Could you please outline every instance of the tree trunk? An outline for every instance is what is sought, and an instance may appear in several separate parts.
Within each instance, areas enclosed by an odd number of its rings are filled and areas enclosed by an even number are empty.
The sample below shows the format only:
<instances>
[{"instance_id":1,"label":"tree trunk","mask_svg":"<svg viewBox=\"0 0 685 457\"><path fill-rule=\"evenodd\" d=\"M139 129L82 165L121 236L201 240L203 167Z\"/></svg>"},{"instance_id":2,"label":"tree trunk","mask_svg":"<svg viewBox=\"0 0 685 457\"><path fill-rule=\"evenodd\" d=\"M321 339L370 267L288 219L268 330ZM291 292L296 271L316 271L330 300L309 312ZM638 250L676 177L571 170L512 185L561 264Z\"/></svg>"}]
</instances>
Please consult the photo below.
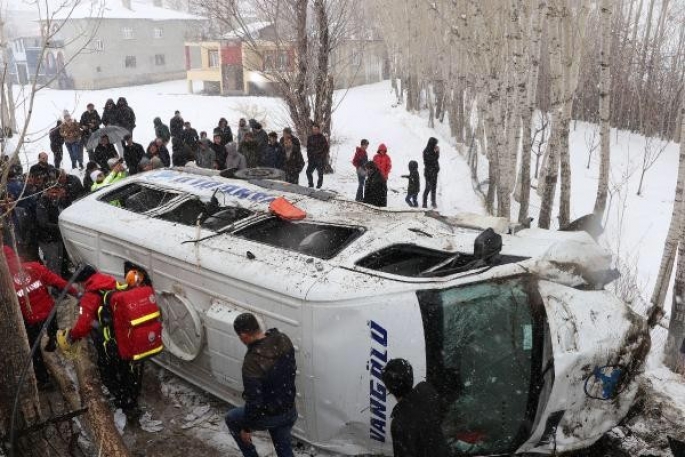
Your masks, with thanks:
<instances>
[{"instance_id":1,"label":"tree trunk","mask_svg":"<svg viewBox=\"0 0 685 457\"><path fill-rule=\"evenodd\" d=\"M292 99L292 103L287 103L290 109L291 117L295 123L300 138L306 139L310 131L310 107L307 88L307 81L308 61L307 63L308 49L307 20L308 0L297 0L296 7L297 21L296 25L297 35L297 52L298 58L297 73L295 81L295 90L294 94L289 94L287 101Z\"/></svg>"},{"instance_id":2,"label":"tree trunk","mask_svg":"<svg viewBox=\"0 0 685 457\"><path fill-rule=\"evenodd\" d=\"M683 192L685 185L685 141L681 141L680 146L679 163L676 187L671 219L667 236L665 242L660 266L651 300L651 302L656 309L663 309L665 299L671 276L679 238L682 238L683 226L683 215L684 211L683 202ZM685 102L681 107L681 119L685 119ZM685 132L685 120L681 122L681 132Z\"/></svg>"},{"instance_id":3,"label":"tree trunk","mask_svg":"<svg viewBox=\"0 0 685 457\"><path fill-rule=\"evenodd\" d=\"M611 101L611 73L610 69L611 55L611 20L613 4L612 0L602 0L600 7L602 30L602 40L600 56L599 103L600 129L600 164L598 184L594 213L602 221L606 205L608 192L610 163L610 121L611 115L610 111Z\"/></svg>"},{"instance_id":4,"label":"tree trunk","mask_svg":"<svg viewBox=\"0 0 685 457\"><path fill-rule=\"evenodd\" d=\"M434 80L435 104L435 117L441 122L443 121L444 113L445 89L445 85L444 80L440 79Z\"/></svg>"},{"instance_id":5,"label":"tree trunk","mask_svg":"<svg viewBox=\"0 0 685 457\"><path fill-rule=\"evenodd\" d=\"M92 361L90 346L86 341L81 341L80 356L76 358L75 363L76 373L79 384L79 392L84 405L88 408L87 417L93 436L97 448L102 450L102 456L115 457L132 457L118 432L114 423L112 412L102 394L98 372Z\"/></svg>"},{"instance_id":6,"label":"tree trunk","mask_svg":"<svg viewBox=\"0 0 685 457\"><path fill-rule=\"evenodd\" d=\"M328 16L324 0L314 0L314 9L316 16L319 42L318 45L318 51L317 66L315 78L315 98L314 121L320 124L321 130L324 134L330 136L330 128L333 91L331 85L333 81L330 75L329 61L330 49L330 37Z\"/></svg>"}]
</instances>

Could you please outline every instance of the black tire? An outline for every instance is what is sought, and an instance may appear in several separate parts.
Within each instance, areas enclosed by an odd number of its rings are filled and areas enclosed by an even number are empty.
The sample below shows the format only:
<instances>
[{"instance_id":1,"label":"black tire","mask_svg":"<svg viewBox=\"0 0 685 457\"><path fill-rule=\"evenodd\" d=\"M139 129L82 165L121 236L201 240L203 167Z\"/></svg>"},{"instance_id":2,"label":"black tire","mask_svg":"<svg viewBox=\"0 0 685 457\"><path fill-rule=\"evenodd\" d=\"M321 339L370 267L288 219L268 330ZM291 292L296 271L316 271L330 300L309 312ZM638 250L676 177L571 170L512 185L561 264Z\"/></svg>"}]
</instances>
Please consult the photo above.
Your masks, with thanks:
<instances>
[{"instance_id":1,"label":"black tire","mask_svg":"<svg viewBox=\"0 0 685 457\"><path fill-rule=\"evenodd\" d=\"M252 168L236 170L233 177L237 179L249 180L258 179L265 179L284 180L285 175L283 171L279 169L262 167Z\"/></svg>"}]
</instances>

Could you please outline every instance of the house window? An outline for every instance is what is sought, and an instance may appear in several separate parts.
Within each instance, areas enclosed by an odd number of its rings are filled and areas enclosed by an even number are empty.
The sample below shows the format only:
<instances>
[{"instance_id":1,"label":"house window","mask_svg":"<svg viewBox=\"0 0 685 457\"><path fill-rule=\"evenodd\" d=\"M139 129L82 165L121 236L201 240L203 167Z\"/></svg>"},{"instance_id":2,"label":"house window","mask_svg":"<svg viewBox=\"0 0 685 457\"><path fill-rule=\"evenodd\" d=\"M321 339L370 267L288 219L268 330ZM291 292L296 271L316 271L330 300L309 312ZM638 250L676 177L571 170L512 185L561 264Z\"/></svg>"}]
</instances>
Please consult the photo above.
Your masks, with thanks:
<instances>
[{"instance_id":1,"label":"house window","mask_svg":"<svg viewBox=\"0 0 685 457\"><path fill-rule=\"evenodd\" d=\"M136 68L136 57L134 56L126 56L125 59L125 68Z\"/></svg>"},{"instance_id":2,"label":"house window","mask_svg":"<svg viewBox=\"0 0 685 457\"><path fill-rule=\"evenodd\" d=\"M96 39L93 41L94 49L99 52L105 51L104 50L104 41L101 39Z\"/></svg>"},{"instance_id":3,"label":"house window","mask_svg":"<svg viewBox=\"0 0 685 457\"><path fill-rule=\"evenodd\" d=\"M128 27L124 27L123 29L122 27L122 36L124 40L130 40L134 39L134 32L132 28Z\"/></svg>"},{"instance_id":4,"label":"house window","mask_svg":"<svg viewBox=\"0 0 685 457\"><path fill-rule=\"evenodd\" d=\"M153 31L153 35L155 39L159 39L163 38L163 29L158 27L155 27Z\"/></svg>"},{"instance_id":5,"label":"house window","mask_svg":"<svg viewBox=\"0 0 685 457\"><path fill-rule=\"evenodd\" d=\"M208 51L209 63L209 67L212 68L219 67L219 54L218 50L210 50Z\"/></svg>"},{"instance_id":6,"label":"house window","mask_svg":"<svg viewBox=\"0 0 685 457\"><path fill-rule=\"evenodd\" d=\"M282 51L270 50L264 52L263 57L263 71L287 71L290 67L290 57L288 51Z\"/></svg>"},{"instance_id":7,"label":"house window","mask_svg":"<svg viewBox=\"0 0 685 457\"><path fill-rule=\"evenodd\" d=\"M361 64L361 53L359 49L353 48L352 51L352 65L356 66Z\"/></svg>"},{"instance_id":8,"label":"house window","mask_svg":"<svg viewBox=\"0 0 685 457\"><path fill-rule=\"evenodd\" d=\"M163 54L156 54L155 57L155 65L160 66L165 65L165 55Z\"/></svg>"}]
</instances>

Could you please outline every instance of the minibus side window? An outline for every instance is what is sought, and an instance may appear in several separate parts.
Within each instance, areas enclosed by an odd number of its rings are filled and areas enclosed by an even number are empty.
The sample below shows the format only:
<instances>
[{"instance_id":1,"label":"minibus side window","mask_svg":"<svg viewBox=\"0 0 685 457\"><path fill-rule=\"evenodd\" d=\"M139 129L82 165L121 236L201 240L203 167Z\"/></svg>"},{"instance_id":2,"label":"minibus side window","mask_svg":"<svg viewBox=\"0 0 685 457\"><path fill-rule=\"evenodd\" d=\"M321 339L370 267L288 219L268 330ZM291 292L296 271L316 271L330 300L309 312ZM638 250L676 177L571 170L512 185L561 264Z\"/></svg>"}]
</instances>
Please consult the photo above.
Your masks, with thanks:
<instances>
[{"instance_id":1,"label":"minibus side window","mask_svg":"<svg viewBox=\"0 0 685 457\"><path fill-rule=\"evenodd\" d=\"M492 281L443 290L418 291L426 341L427 379L440 394L444 408L442 428L449 443L458 452L468 455L512 453L529 437L539 397L541 363L543 344L544 314L526 281L520 278L503 281Z\"/></svg>"},{"instance_id":2,"label":"minibus side window","mask_svg":"<svg viewBox=\"0 0 685 457\"><path fill-rule=\"evenodd\" d=\"M131 183L109 192L104 193L98 200L112 204L136 213L143 213L167 203L179 196L179 193L143 186L135 183Z\"/></svg>"}]
</instances>

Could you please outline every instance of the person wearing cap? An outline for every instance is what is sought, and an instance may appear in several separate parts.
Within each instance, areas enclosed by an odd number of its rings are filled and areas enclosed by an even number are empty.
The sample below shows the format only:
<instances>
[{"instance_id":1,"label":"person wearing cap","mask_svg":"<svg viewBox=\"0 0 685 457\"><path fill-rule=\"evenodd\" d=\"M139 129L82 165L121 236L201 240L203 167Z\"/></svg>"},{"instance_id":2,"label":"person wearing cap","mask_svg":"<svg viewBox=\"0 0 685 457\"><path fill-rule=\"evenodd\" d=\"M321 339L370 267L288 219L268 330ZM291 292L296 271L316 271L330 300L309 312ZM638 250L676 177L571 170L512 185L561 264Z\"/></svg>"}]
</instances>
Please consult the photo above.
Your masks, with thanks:
<instances>
[{"instance_id":1,"label":"person wearing cap","mask_svg":"<svg viewBox=\"0 0 685 457\"><path fill-rule=\"evenodd\" d=\"M397 403L391 414L392 419L391 430L394 457L447 457L451 454L441 428L441 416L442 406L439 396L431 385L424 381L413 387L413 372L411 364L405 359L397 358L388 361L382 372L381 378L388 392L397 398Z\"/></svg>"},{"instance_id":2,"label":"person wearing cap","mask_svg":"<svg viewBox=\"0 0 685 457\"><path fill-rule=\"evenodd\" d=\"M113 184L129 176L122 159L118 158L110 158L107 163L110 170L109 174L106 177L103 182L105 186Z\"/></svg>"},{"instance_id":3,"label":"person wearing cap","mask_svg":"<svg viewBox=\"0 0 685 457\"><path fill-rule=\"evenodd\" d=\"M108 185L104 183L105 177L104 171L97 169L90 173L90 178L92 182L90 189L91 192L94 192Z\"/></svg>"},{"instance_id":4,"label":"person wearing cap","mask_svg":"<svg viewBox=\"0 0 685 457\"><path fill-rule=\"evenodd\" d=\"M307 144L306 144L308 164L306 171L309 187L314 187L313 173L316 169L318 177L316 188L321 188L323 184L324 174L324 169L326 158L329 152L329 145L325 136L321 133L319 124L313 122L312 127L312 133L307 139Z\"/></svg>"},{"instance_id":5,"label":"person wearing cap","mask_svg":"<svg viewBox=\"0 0 685 457\"><path fill-rule=\"evenodd\" d=\"M131 134L124 135L123 157L126 163L130 176L138 173L139 162L145 156L145 151L142 145L134 142Z\"/></svg>"},{"instance_id":6,"label":"person wearing cap","mask_svg":"<svg viewBox=\"0 0 685 457\"><path fill-rule=\"evenodd\" d=\"M122 408L127 415L138 415L137 398L139 392L142 373L141 367L133 367L131 363L121 360L116 350L107 351L104 345L104 336L101 330L104 326L99 311L104 303L104 296L103 291L121 291L136 287L144 283L148 283L145 272L138 268L131 268L126 271L125 282L121 284L112 276L99 272L93 267L89 265L84 265L74 281L82 285L82 295L79 301L79 317L71 329L58 329L56 336L57 344L64 354L74 354L74 344L90 334L97 350L98 360L98 370L103 383L114 397L115 406Z\"/></svg>"},{"instance_id":7,"label":"person wearing cap","mask_svg":"<svg viewBox=\"0 0 685 457\"><path fill-rule=\"evenodd\" d=\"M256 457L257 453L251 437L252 430L268 430L270 434L278 457L293 457L291 430L297 419L295 400L296 394L295 377L297 369L293 344L288 336L274 328L266 331L262 330L255 316L250 313L242 313L234 319L234 330L240 340L247 348L242 367L243 395L245 406L228 410L225 421L231 434L245 457Z\"/></svg>"},{"instance_id":8,"label":"person wearing cap","mask_svg":"<svg viewBox=\"0 0 685 457\"><path fill-rule=\"evenodd\" d=\"M261 158L261 166L266 167L279 169L283 169L284 163L284 155L283 150L279 142L277 133L272 131L268 135L268 142L266 146L264 155Z\"/></svg>"}]
</instances>

